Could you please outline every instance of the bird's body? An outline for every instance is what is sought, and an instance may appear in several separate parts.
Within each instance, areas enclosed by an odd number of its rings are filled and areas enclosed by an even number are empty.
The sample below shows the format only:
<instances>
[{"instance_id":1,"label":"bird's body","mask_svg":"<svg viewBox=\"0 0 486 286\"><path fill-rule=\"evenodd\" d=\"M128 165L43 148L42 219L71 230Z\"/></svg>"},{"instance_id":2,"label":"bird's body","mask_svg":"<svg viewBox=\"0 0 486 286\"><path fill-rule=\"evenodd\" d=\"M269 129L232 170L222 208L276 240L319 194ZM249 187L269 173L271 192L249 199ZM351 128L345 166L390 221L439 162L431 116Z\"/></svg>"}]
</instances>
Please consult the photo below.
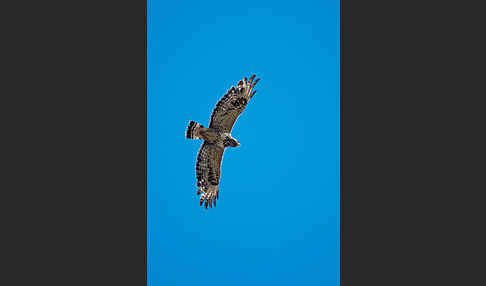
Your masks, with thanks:
<instances>
[{"instance_id":1,"label":"bird's body","mask_svg":"<svg viewBox=\"0 0 486 286\"><path fill-rule=\"evenodd\" d=\"M186 131L186 138L191 139L200 139L204 140L197 156L196 168L197 188L198 186L197 194L201 195L200 204L205 203L205 207L216 205L216 201L219 197L219 183L221 171L221 163L224 151L228 147L237 147L241 144L231 136L231 130L236 120L243 111L249 101L255 93L253 89L259 79L253 80L256 75L252 75L249 80L245 78L239 81L236 88L232 86L222 98L217 103L211 115L210 123L208 129L202 125L193 121L190 121Z\"/></svg>"}]
</instances>

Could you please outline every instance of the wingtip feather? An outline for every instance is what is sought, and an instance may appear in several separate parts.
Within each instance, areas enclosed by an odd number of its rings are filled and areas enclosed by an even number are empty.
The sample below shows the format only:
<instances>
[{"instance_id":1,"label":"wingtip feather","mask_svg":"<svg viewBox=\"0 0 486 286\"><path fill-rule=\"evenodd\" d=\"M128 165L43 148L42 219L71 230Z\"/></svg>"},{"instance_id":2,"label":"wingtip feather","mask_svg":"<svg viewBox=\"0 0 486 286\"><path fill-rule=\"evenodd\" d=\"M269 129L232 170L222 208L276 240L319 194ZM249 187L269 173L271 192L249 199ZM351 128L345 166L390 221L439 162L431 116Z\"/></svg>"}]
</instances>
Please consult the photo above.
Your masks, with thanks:
<instances>
[{"instance_id":1,"label":"wingtip feather","mask_svg":"<svg viewBox=\"0 0 486 286\"><path fill-rule=\"evenodd\" d=\"M256 75L257 74L253 74L249 79L248 84L249 82L250 86L253 81Z\"/></svg>"}]
</instances>

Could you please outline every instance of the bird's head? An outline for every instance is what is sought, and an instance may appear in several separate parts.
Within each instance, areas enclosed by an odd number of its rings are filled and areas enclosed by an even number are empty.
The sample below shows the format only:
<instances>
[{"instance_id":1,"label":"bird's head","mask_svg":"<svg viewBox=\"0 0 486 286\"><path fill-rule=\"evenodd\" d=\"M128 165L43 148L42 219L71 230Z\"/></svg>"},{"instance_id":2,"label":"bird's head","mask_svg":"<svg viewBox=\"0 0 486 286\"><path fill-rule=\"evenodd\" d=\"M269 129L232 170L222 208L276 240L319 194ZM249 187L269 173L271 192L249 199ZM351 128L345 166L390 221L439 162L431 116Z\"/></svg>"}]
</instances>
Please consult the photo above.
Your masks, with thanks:
<instances>
[{"instance_id":1,"label":"bird's head","mask_svg":"<svg viewBox=\"0 0 486 286\"><path fill-rule=\"evenodd\" d=\"M230 136L227 136L223 141L224 147L236 147L240 146L240 143L235 139Z\"/></svg>"}]
</instances>

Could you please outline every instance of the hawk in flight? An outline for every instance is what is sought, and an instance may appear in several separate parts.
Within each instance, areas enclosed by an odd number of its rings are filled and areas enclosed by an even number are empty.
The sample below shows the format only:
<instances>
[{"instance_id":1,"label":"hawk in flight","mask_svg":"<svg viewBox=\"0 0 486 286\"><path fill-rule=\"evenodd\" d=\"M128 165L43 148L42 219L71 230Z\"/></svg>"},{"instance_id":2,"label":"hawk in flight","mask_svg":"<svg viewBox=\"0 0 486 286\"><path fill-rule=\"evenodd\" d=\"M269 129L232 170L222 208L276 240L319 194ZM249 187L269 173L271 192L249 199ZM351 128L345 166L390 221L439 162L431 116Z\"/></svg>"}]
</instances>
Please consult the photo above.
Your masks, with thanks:
<instances>
[{"instance_id":1,"label":"hawk in flight","mask_svg":"<svg viewBox=\"0 0 486 286\"><path fill-rule=\"evenodd\" d=\"M204 204L206 209L214 204L216 207L216 201L219 197L219 191L220 171L223 154L226 147L237 147L241 144L231 136L231 131L235 122L245 108L249 101L256 92L253 88L260 79L254 80L255 75L252 75L248 80L245 76L244 79L239 81L236 87L232 86L218 102L212 112L208 129L202 125L193 121L190 121L186 131L186 138L191 139L203 139L204 141L198 153L196 165L197 191L197 195L200 195L200 205Z\"/></svg>"}]
</instances>

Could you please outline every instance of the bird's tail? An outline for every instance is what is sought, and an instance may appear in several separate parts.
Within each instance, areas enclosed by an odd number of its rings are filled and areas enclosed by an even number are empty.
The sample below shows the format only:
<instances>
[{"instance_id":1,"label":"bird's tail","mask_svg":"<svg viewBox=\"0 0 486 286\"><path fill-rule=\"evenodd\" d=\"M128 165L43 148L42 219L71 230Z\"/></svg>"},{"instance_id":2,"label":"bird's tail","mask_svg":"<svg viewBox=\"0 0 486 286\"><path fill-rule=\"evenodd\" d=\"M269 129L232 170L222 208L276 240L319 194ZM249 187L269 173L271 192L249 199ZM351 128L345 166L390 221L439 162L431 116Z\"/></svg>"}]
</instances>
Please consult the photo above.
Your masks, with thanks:
<instances>
[{"instance_id":1,"label":"bird's tail","mask_svg":"<svg viewBox=\"0 0 486 286\"><path fill-rule=\"evenodd\" d=\"M186 138L191 139L201 139L202 137L200 133L201 130L204 129L204 126L191 120L188 125L187 127L186 134Z\"/></svg>"}]
</instances>

